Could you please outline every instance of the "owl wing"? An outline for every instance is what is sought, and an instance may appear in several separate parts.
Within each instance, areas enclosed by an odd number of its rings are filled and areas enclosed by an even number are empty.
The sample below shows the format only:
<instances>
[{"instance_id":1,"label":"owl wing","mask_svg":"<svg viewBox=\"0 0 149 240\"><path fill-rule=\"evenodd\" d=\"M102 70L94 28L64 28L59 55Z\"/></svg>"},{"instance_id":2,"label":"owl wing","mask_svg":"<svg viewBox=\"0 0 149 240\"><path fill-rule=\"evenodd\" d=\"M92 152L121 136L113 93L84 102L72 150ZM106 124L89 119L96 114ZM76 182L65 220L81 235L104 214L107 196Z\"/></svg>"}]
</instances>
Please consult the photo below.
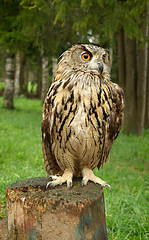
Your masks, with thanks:
<instances>
[{"instance_id":1,"label":"owl wing","mask_svg":"<svg viewBox=\"0 0 149 240\"><path fill-rule=\"evenodd\" d=\"M44 159L45 168L48 174L49 175L58 174L62 174L62 171L57 163L55 156L54 151L56 151L56 154L61 161L63 161L61 157L59 152L55 150L56 141L57 142L59 142L61 148L65 148L65 141L68 141L69 138L71 133L70 129L63 131L64 124L69 123L73 120L77 106L76 102L74 104L74 99L73 90L70 94L70 91L64 89L67 84L68 81L69 84L69 79L63 83L60 76L57 74L56 80L53 82L50 88L45 100L43 109L42 130L42 148ZM62 134L63 136L63 142L62 139Z\"/></svg>"},{"instance_id":2,"label":"owl wing","mask_svg":"<svg viewBox=\"0 0 149 240\"><path fill-rule=\"evenodd\" d=\"M48 175L52 175L56 174L61 173L61 171L59 167L53 154L52 153L51 147L52 143L51 142L50 125L50 116L52 109L51 103L49 102L48 101L48 94L47 96L44 103L43 110L42 128L42 150L44 159L44 163L46 171Z\"/></svg>"},{"instance_id":3,"label":"owl wing","mask_svg":"<svg viewBox=\"0 0 149 240\"><path fill-rule=\"evenodd\" d=\"M111 149L112 145L114 141L117 137L119 133L121 125L124 112L124 94L122 88L118 85L112 82L110 82L110 88L112 103L112 107L110 115L105 126L104 132L105 131L103 144L101 157L98 166L99 169L101 165L102 165L107 161L109 157L109 153Z\"/></svg>"}]
</instances>

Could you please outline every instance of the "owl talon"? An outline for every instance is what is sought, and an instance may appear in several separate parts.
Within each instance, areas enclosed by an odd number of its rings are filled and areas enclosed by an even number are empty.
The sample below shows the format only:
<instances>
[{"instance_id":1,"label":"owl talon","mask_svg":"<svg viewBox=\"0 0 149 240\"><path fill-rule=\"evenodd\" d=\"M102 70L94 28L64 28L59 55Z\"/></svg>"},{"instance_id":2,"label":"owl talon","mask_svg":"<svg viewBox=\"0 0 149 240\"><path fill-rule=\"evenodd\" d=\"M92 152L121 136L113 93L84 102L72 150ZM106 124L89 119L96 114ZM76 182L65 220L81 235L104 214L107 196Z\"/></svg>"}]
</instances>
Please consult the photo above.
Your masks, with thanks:
<instances>
[{"instance_id":1,"label":"owl talon","mask_svg":"<svg viewBox=\"0 0 149 240\"><path fill-rule=\"evenodd\" d=\"M86 186L88 181L82 180L81 185L82 187Z\"/></svg>"},{"instance_id":2,"label":"owl talon","mask_svg":"<svg viewBox=\"0 0 149 240\"><path fill-rule=\"evenodd\" d=\"M59 185L61 185L66 182L67 183L67 187L70 188L72 187L72 179L73 175L71 170L66 169L64 172L64 174L62 176L50 175L49 178L50 181L47 183L46 188L47 189L49 185L53 187Z\"/></svg>"},{"instance_id":3,"label":"owl talon","mask_svg":"<svg viewBox=\"0 0 149 240\"><path fill-rule=\"evenodd\" d=\"M103 180L96 176L94 174L92 170L87 168L84 168L82 172L83 177L82 182L82 187L87 185L88 181L92 181L93 182L99 184L103 187L108 186L109 188L110 193L111 191L111 186L107 183L103 181Z\"/></svg>"},{"instance_id":4,"label":"owl talon","mask_svg":"<svg viewBox=\"0 0 149 240\"><path fill-rule=\"evenodd\" d=\"M69 188L69 190L72 186L72 182L67 182L67 188Z\"/></svg>"},{"instance_id":5,"label":"owl talon","mask_svg":"<svg viewBox=\"0 0 149 240\"><path fill-rule=\"evenodd\" d=\"M51 186L52 181L50 181L46 184L46 188L47 190L50 184Z\"/></svg>"},{"instance_id":6,"label":"owl talon","mask_svg":"<svg viewBox=\"0 0 149 240\"><path fill-rule=\"evenodd\" d=\"M55 175L50 175L49 178L50 179L53 181L54 180L56 180L60 177Z\"/></svg>"},{"instance_id":7,"label":"owl talon","mask_svg":"<svg viewBox=\"0 0 149 240\"><path fill-rule=\"evenodd\" d=\"M49 181L53 181L52 177L50 175L48 178Z\"/></svg>"},{"instance_id":8,"label":"owl talon","mask_svg":"<svg viewBox=\"0 0 149 240\"><path fill-rule=\"evenodd\" d=\"M111 186L107 183L104 185L109 187L109 192L111 192Z\"/></svg>"}]
</instances>

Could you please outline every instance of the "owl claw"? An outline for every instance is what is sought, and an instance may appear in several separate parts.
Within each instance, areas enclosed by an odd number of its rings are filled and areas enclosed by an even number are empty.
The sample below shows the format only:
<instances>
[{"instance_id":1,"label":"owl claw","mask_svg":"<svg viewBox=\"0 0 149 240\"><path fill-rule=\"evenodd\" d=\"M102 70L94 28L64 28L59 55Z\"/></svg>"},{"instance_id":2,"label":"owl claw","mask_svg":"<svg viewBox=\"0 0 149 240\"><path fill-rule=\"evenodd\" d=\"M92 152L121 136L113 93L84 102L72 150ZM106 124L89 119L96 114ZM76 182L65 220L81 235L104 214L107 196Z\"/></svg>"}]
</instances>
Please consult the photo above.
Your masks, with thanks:
<instances>
[{"instance_id":1,"label":"owl claw","mask_svg":"<svg viewBox=\"0 0 149 240\"><path fill-rule=\"evenodd\" d=\"M72 186L72 182L67 182L67 188L69 188L69 190Z\"/></svg>"},{"instance_id":2,"label":"owl claw","mask_svg":"<svg viewBox=\"0 0 149 240\"><path fill-rule=\"evenodd\" d=\"M58 179L60 177L53 175L51 175L48 177L49 181L46 185L46 189L50 186L54 186L53 181Z\"/></svg>"},{"instance_id":3,"label":"owl claw","mask_svg":"<svg viewBox=\"0 0 149 240\"><path fill-rule=\"evenodd\" d=\"M81 183L82 187L87 185L88 181L91 181L95 183L99 184L103 187L108 186L109 188L110 193L111 191L111 186L107 183L98 177L94 175L93 171L91 169L85 168L84 170L83 168L82 175L83 175L82 184Z\"/></svg>"},{"instance_id":4,"label":"owl claw","mask_svg":"<svg viewBox=\"0 0 149 240\"><path fill-rule=\"evenodd\" d=\"M50 181L46 184L46 188L47 190L50 184L51 186L52 181Z\"/></svg>"},{"instance_id":5,"label":"owl claw","mask_svg":"<svg viewBox=\"0 0 149 240\"><path fill-rule=\"evenodd\" d=\"M55 175L50 175L49 178L51 181L56 180L60 177Z\"/></svg>"},{"instance_id":6,"label":"owl claw","mask_svg":"<svg viewBox=\"0 0 149 240\"><path fill-rule=\"evenodd\" d=\"M50 181L47 183L46 188L46 190L49 186L49 185L53 187L59 185L61 185L66 182L67 183L67 187L70 188L72 187L72 178L73 176L72 171L71 171L67 169L63 172L65 173L61 176L50 175L49 178Z\"/></svg>"},{"instance_id":7,"label":"owl claw","mask_svg":"<svg viewBox=\"0 0 149 240\"><path fill-rule=\"evenodd\" d=\"M63 182L59 182L55 181L58 180L57 178L54 182L54 180L48 182L46 186L46 188L47 190L49 186L53 186L53 187L57 185L62 185ZM69 188L69 190L72 186L72 182L67 182L67 188ZM51 180L51 179L50 178L50 180Z\"/></svg>"},{"instance_id":8,"label":"owl claw","mask_svg":"<svg viewBox=\"0 0 149 240\"><path fill-rule=\"evenodd\" d=\"M106 185L103 185L99 183L102 187L108 186L109 188L109 192L111 192L111 186L107 183L104 184ZM87 185L88 181L82 180L81 185L83 187Z\"/></svg>"},{"instance_id":9,"label":"owl claw","mask_svg":"<svg viewBox=\"0 0 149 240\"><path fill-rule=\"evenodd\" d=\"M86 186L88 181L82 180L81 184L81 188L82 187Z\"/></svg>"},{"instance_id":10,"label":"owl claw","mask_svg":"<svg viewBox=\"0 0 149 240\"><path fill-rule=\"evenodd\" d=\"M111 192L111 186L107 183L104 185L109 187L109 192Z\"/></svg>"}]
</instances>

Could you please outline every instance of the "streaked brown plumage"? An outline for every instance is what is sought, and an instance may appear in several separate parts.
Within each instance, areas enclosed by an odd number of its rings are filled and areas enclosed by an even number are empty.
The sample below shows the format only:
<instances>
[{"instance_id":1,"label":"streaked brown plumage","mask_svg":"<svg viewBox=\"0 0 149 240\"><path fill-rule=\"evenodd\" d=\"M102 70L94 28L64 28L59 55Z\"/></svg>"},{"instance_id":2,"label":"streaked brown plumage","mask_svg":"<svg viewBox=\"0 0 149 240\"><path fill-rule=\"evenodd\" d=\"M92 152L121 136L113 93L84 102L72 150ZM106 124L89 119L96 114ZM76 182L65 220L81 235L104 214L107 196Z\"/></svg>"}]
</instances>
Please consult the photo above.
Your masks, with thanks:
<instances>
[{"instance_id":1,"label":"streaked brown plumage","mask_svg":"<svg viewBox=\"0 0 149 240\"><path fill-rule=\"evenodd\" d=\"M53 83L52 83L45 100L43 109L42 132L42 147L46 172L52 177L53 181L47 183L53 186L67 182L68 187L72 187L72 180L73 176L83 176L82 185L86 185L89 180L102 185L103 186L110 185L94 175L92 170L97 166L100 168L108 158L111 147L119 132L123 115L124 102L122 89L110 80L108 54L105 49L92 45L82 44L73 46L65 52L63 54L56 71L56 75Z\"/></svg>"}]
</instances>

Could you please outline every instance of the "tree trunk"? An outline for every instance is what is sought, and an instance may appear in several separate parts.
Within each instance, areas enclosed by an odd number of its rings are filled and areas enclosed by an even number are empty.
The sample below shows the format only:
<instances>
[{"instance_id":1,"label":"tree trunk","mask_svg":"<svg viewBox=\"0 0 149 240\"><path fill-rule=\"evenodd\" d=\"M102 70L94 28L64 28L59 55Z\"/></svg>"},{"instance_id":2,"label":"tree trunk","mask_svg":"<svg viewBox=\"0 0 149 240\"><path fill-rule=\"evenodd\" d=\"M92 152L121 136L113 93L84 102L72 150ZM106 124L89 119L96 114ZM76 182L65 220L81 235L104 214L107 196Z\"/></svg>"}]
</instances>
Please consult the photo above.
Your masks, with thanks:
<instances>
[{"instance_id":1,"label":"tree trunk","mask_svg":"<svg viewBox=\"0 0 149 240\"><path fill-rule=\"evenodd\" d=\"M143 133L144 126L145 120L145 108L149 106L147 105L146 104L146 91L149 91L146 89L147 83L147 53L148 45L146 39L147 41L148 31L148 16L147 9L146 7L142 16L142 22L140 26L142 31L143 37L145 43L140 42L136 42L136 40L130 39L126 36L125 39L125 49L126 59L125 57L126 65L126 76L125 99L125 109L124 124L123 128L125 134L133 133L138 135L142 135Z\"/></svg>"},{"instance_id":2,"label":"tree trunk","mask_svg":"<svg viewBox=\"0 0 149 240\"><path fill-rule=\"evenodd\" d=\"M118 73L118 80L119 84L123 89L125 92L125 87L126 81L125 83L126 78L125 80L126 76L125 61L125 50L124 35L124 30L122 29L120 29L118 33L118 64L119 68Z\"/></svg>"},{"instance_id":3,"label":"tree trunk","mask_svg":"<svg viewBox=\"0 0 149 240\"><path fill-rule=\"evenodd\" d=\"M40 98L41 98L41 93L42 85L41 76L38 72L36 75L37 83L37 97Z\"/></svg>"},{"instance_id":4,"label":"tree trunk","mask_svg":"<svg viewBox=\"0 0 149 240\"><path fill-rule=\"evenodd\" d=\"M42 240L69 240L98 240L108 240L107 234L105 214L104 197L103 189L99 185L90 182L82 189L79 178L74 179L73 184L73 188L69 189L64 185L46 189L46 185L48 181L48 178L33 178L24 180L11 185L7 186L6 191L7 221L8 232L7 237L8 240Z\"/></svg>"},{"instance_id":5,"label":"tree trunk","mask_svg":"<svg viewBox=\"0 0 149 240\"><path fill-rule=\"evenodd\" d=\"M14 77L15 65L15 61L14 54L12 54L9 52L8 51L6 59L5 72L6 76L5 74L5 86L4 93L3 106L7 108L12 109L14 108L13 100L14 88Z\"/></svg>"},{"instance_id":6,"label":"tree trunk","mask_svg":"<svg viewBox=\"0 0 149 240\"><path fill-rule=\"evenodd\" d=\"M26 60L24 57L21 61L21 65L20 78L20 94L22 94L27 96L27 92L28 78L28 70Z\"/></svg>"},{"instance_id":7,"label":"tree trunk","mask_svg":"<svg viewBox=\"0 0 149 240\"><path fill-rule=\"evenodd\" d=\"M53 56L52 61L52 81L54 81L55 74L57 66L57 58L54 58Z\"/></svg>"},{"instance_id":8,"label":"tree trunk","mask_svg":"<svg viewBox=\"0 0 149 240\"><path fill-rule=\"evenodd\" d=\"M112 68L112 64L113 64L113 49L111 45L110 49L109 49L109 56L111 56L109 57L109 62L110 62L110 72ZM111 44L112 45L112 44Z\"/></svg>"},{"instance_id":9,"label":"tree trunk","mask_svg":"<svg viewBox=\"0 0 149 240\"><path fill-rule=\"evenodd\" d=\"M42 76L41 71L41 59L40 57L37 57L38 66L39 66L37 72L36 72L37 86L37 97L40 98L41 98L41 93L42 87L41 74Z\"/></svg>"},{"instance_id":10,"label":"tree trunk","mask_svg":"<svg viewBox=\"0 0 149 240\"><path fill-rule=\"evenodd\" d=\"M146 84L146 103L145 118L145 127L148 128L149 128L149 67L147 69L147 77L146 81L147 79ZM149 44L148 47L148 52L147 65L149 66Z\"/></svg>"},{"instance_id":11,"label":"tree trunk","mask_svg":"<svg viewBox=\"0 0 149 240\"><path fill-rule=\"evenodd\" d=\"M14 96L17 97L19 96L19 89L20 77L21 63L21 58L19 50L16 55L16 59L15 72L15 77L14 92Z\"/></svg>"},{"instance_id":12,"label":"tree trunk","mask_svg":"<svg viewBox=\"0 0 149 240\"><path fill-rule=\"evenodd\" d=\"M42 58L42 90L41 97L42 101L44 101L49 87L49 62L48 57L47 57L43 55Z\"/></svg>"},{"instance_id":13,"label":"tree trunk","mask_svg":"<svg viewBox=\"0 0 149 240\"><path fill-rule=\"evenodd\" d=\"M125 109L124 120L123 129L124 133L128 134L131 133L136 133L136 119L137 115L136 113L137 109L136 100L136 85L137 81L136 70L136 41L134 40L129 39L126 35L125 37L125 44L126 64L126 78L125 97Z\"/></svg>"},{"instance_id":14,"label":"tree trunk","mask_svg":"<svg viewBox=\"0 0 149 240\"><path fill-rule=\"evenodd\" d=\"M137 134L142 135L143 133L145 116L145 112L146 96L146 89L147 71L147 51L148 47L147 40L144 46L141 42L138 43L137 60L137 117L136 122ZM146 40L148 33L147 14L147 10L146 8L142 17L142 22L141 27L144 38Z\"/></svg>"}]
</instances>

